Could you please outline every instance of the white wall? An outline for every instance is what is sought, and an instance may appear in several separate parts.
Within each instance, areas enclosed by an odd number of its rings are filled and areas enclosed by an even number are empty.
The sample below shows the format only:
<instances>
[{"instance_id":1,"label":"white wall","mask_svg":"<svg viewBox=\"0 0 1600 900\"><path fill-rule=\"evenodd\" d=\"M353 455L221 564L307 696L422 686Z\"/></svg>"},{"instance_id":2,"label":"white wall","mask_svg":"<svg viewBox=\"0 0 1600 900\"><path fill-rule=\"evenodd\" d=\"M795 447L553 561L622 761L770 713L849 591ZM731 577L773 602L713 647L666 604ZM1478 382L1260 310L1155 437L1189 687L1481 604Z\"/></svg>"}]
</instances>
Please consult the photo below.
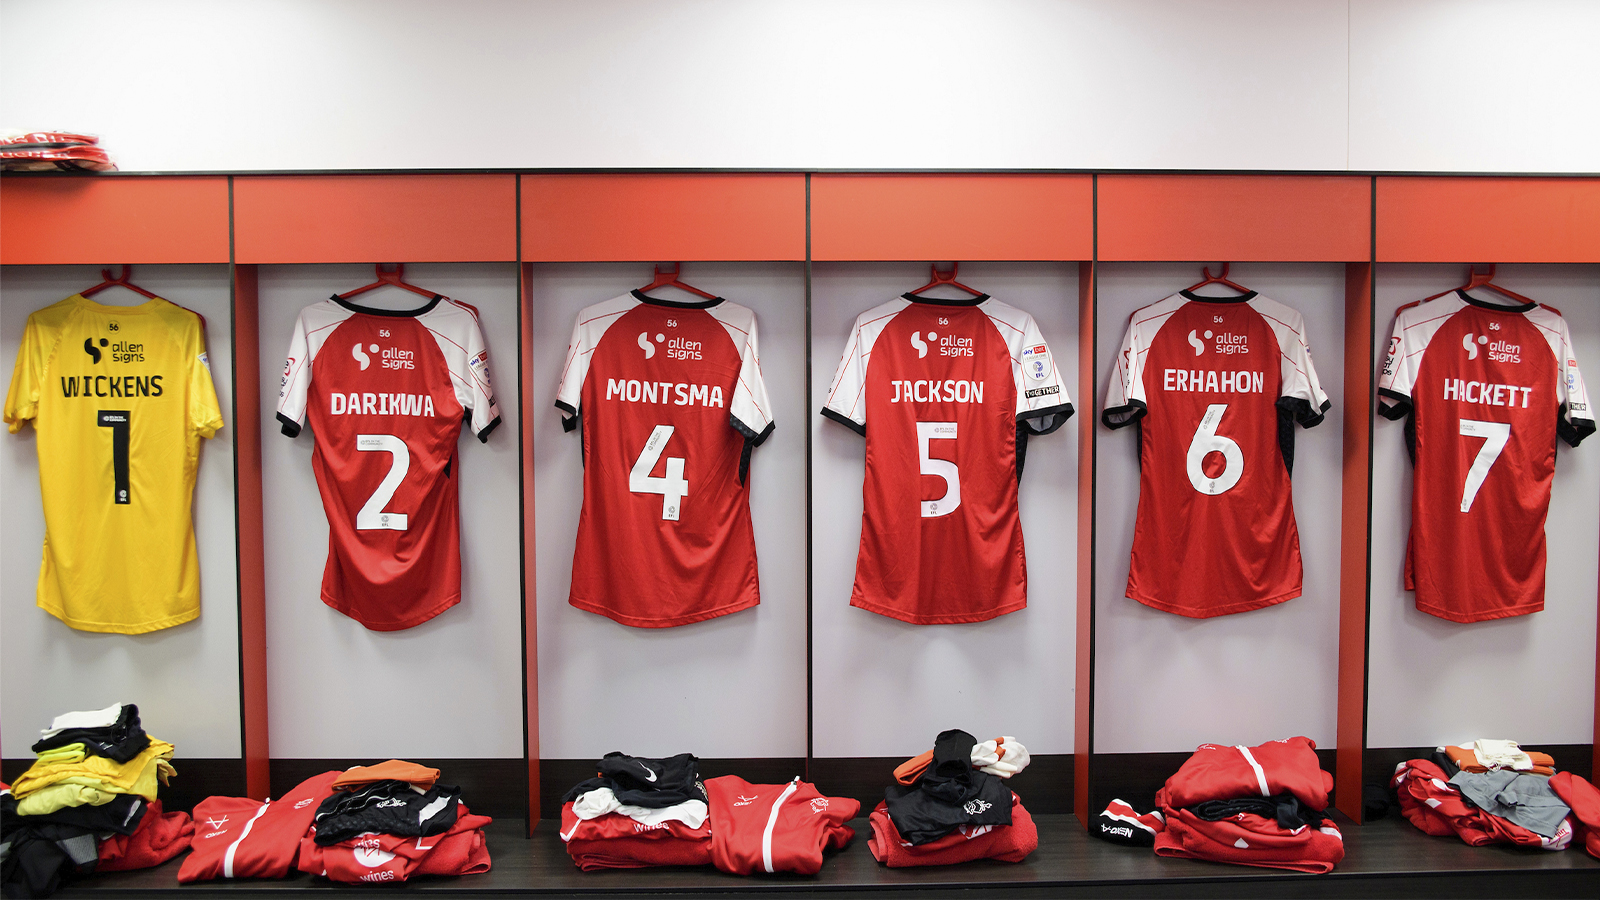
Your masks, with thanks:
<instances>
[{"instance_id":1,"label":"white wall","mask_svg":"<svg viewBox=\"0 0 1600 900\"><path fill-rule=\"evenodd\" d=\"M143 724L151 734L176 744L180 772L183 758L237 757L240 752L239 721L237 580L233 455L231 304L226 265L170 266L137 266L133 282L205 317L212 374L225 425L214 438L202 441L192 508L200 570L201 616L195 621L138 636L75 631L34 605L44 534L35 433L30 425L15 435L0 435L0 499L0 605L5 611L0 636L0 729L7 758L27 758L29 746L56 715L71 710L99 709L118 701L138 704ZM102 281L97 266L7 266L0 273L5 289L0 307L0 369L8 385L28 314ZM136 306L147 299L117 287L95 295L96 303Z\"/></svg>"},{"instance_id":2,"label":"white wall","mask_svg":"<svg viewBox=\"0 0 1600 900\"><path fill-rule=\"evenodd\" d=\"M960 280L1034 316L1054 355L1077 413L1058 432L1029 439L1018 499L1028 565L1028 608L977 624L914 625L849 606L862 525L864 442L859 435L819 414L857 315L927 282L928 266L915 263L818 263L813 265L812 406L807 415L813 444L813 610L815 755L819 757L912 756L927 749L938 732L957 727L980 736L1013 735L1035 753L1071 753L1073 738L1077 513L1077 430L1093 400L1079 394L1076 264L993 262L962 265ZM953 296L953 289L942 288L933 296Z\"/></svg>"},{"instance_id":3,"label":"white wall","mask_svg":"<svg viewBox=\"0 0 1600 900\"><path fill-rule=\"evenodd\" d=\"M251 2L77 0L69 17L51 0L6 0L0 4L0 128L73 128L97 133L125 171L472 167L1024 167L1506 171L1600 171L1600 64L1591 45L1600 28L1600 4L1579 0L1009 0L590 0L458 0L255 0Z\"/></svg>"},{"instance_id":4,"label":"white wall","mask_svg":"<svg viewBox=\"0 0 1600 900\"><path fill-rule=\"evenodd\" d=\"M751 456L751 507L762 600L757 607L698 623L663 629L632 628L567 604L583 484L581 435L563 432L555 398L573 324L581 308L617 297L650 281L650 264L545 264L532 267L533 346L524 361L534 371L534 434L541 756L591 760L616 749L636 755L663 756L688 751L704 758L802 757L806 754L805 535L804 268L791 263L690 263L683 268L683 281L754 310L758 322L762 365L776 430ZM615 565L628 565L626 548L616 548ZM653 295L671 299L680 292L662 288Z\"/></svg>"},{"instance_id":5,"label":"white wall","mask_svg":"<svg viewBox=\"0 0 1600 900\"><path fill-rule=\"evenodd\" d=\"M321 602L320 587L327 554L328 525L311 464L313 433L309 426L294 440L282 436L274 417L286 350L298 311L333 294L372 282L370 265L262 266L259 281L269 720L271 753L281 758L517 758L523 754L520 547L517 499L519 418L516 367L516 266L504 264L418 264L406 267L406 280L478 307L503 421L483 444L464 429L458 443L461 518L462 602L421 625L395 632L373 632ZM425 300L410 293L388 287L357 298L361 304L392 309L415 308Z\"/></svg>"},{"instance_id":6,"label":"white wall","mask_svg":"<svg viewBox=\"0 0 1600 900\"><path fill-rule=\"evenodd\" d=\"M1595 672L1596 599L1600 586L1600 448L1593 437L1576 449L1559 442L1547 528L1546 609L1533 614L1462 626L1418 611L1401 578L1410 518L1412 474L1401 423L1378 419L1373 425L1373 459L1368 746L1417 748L1489 737L1510 738L1528 745L1592 742L1594 734L1592 688ZM1499 268L1495 283L1561 310L1568 321L1580 366L1592 386L1600 359L1600 265L1507 265ZM1462 266L1387 264L1376 268L1376 351L1382 359L1398 307L1462 284Z\"/></svg>"},{"instance_id":7,"label":"white wall","mask_svg":"<svg viewBox=\"0 0 1600 900\"><path fill-rule=\"evenodd\" d=\"M1321 425L1297 431L1292 484L1304 571L1303 596L1263 609L1206 619L1193 619L1157 610L1125 597L1140 485L1135 429L1111 431L1099 424L1097 455L1095 751L1108 753L1187 751L1207 741L1253 744L1300 734L1324 747L1334 747L1337 679L1343 359L1343 264L1255 264L1234 265L1229 278L1302 312L1319 381L1333 403ZM1101 264L1097 292L1099 381L1095 410L1101 410L1130 314L1200 280L1198 266L1190 264ZM1226 289L1208 288L1200 293L1231 295Z\"/></svg>"}]
</instances>

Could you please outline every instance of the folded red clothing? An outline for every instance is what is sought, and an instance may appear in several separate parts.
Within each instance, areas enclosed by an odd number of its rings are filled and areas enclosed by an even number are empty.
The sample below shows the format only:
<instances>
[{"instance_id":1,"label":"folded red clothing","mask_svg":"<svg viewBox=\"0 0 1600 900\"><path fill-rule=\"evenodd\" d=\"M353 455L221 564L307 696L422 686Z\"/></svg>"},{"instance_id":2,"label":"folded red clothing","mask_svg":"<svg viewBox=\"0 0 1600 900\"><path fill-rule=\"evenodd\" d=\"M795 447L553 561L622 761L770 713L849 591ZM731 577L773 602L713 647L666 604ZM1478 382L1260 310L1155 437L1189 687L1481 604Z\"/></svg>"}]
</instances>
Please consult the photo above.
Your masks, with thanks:
<instances>
[{"instance_id":1,"label":"folded red clothing","mask_svg":"<svg viewBox=\"0 0 1600 900\"><path fill-rule=\"evenodd\" d=\"M1309 808L1319 811L1325 809L1333 784L1332 775L1321 769L1313 741L1305 737L1295 737L1250 747L1202 744L1166 783L1167 801L1173 808L1189 807L1206 801L1290 793Z\"/></svg>"},{"instance_id":2,"label":"folded red clothing","mask_svg":"<svg viewBox=\"0 0 1600 900\"><path fill-rule=\"evenodd\" d=\"M190 855L184 859L177 876L180 883L235 877L282 878L289 873L321 801L332 795L332 784L341 772L329 771L305 780L276 801L262 802L248 798L210 797L199 802L194 812L196 830Z\"/></svg>"},{"instance_id":3,"label":"folded red clothing","mask_svg":"<svg viewBox=\"0 0 1600 900\"><path fill-rule=\"evenodd\" d=\"M887 812L886 803L881 801L868 818L873 833L868 837L868 846L874 858L890 867L934 866L955 864L981 859L990 859L1003 862L1021 862L1038 847L1038 836L1035 824L1017 796L1013 793L1012 824L993 826L962 826L934 842L913 846L900 836Z\"/></svg>"},{"instance_id":4,"label":"folded red clothing","mask_svg":"<svg viewBox=\"0 0 1600 900\"><path fill-rule=\"evenodd\" d=\"M1555 836L1546 838L1505 819L1486 812L1466 800L1457 789L1448 783L1445 773L1435 764L1425 759L1412 759L1399 764L1391 783L1397 792L1402 812L1406 819L1425 833L1437 836L1457 836L1466 843L1476 846L1497 843L1509 843L1552 850L1565 849L1573 835L1570 817L1562 822Z\"/></svg>"},{"instance_id":5,"label":"folded red clothing","mask_svg":"<svg viewBox=\"0 0 1600 900\"><path fill-rule=\"evenodd\" d=\"M1155 837L1155 853L1160 856L1187 858L1321 874L1329 872L1344 856L1342 836L1334 824L1326 819L1320 827L1304 825L1292 830L1281 829L1276 820L1250 813L1240 813L1220 821L1207 821L1189 810L1168 808L1166 812L1166 828Z\"/></svg>"},{"instance_id":6,"label":"folded red clothing","mask_svg":"<svg viewBox=\"0 0 1600 900\"><path fill-rule=\"evenodd\" d=\"M490 861L481 829L492 821L490 817L472 815L462 803L455 823L445 833L431 836L399 836L387 834L365 834L329 846L318 846L310 833L302 840L298 864L300 870L345 883L403 882L419 874L462 875L488 872Z\"/></svg>"},{"instance_id":7,"label":"folded red clothing","mask_svg":"<svg viewBox=\"0 0 1600 900\"><path fill-rule=\"evenodd\" d=\"M703 866L712 865L711 841L709 837L697 840L666 838L620 837L601 840L572 840L566 843L567 851L577 866L584 871L622 868L627 869L660 866Z\"/></svg>"},{"instance_id":8,"label":"folded red clothing","mask_svg":"<svg viewBox=\"0 0 1600 900\"><path fill-rule=\"evenodd\" d=\"M697 828L691 828L685 823L677 820L647 825L619 813L610 813L590 819L580 819L573 811L573 802L562 805L560 838L564 841L597 841L617 838L709 840L712 833L709 817Z\"/></svg>"},{"instance_id":9,"label":"folded red clothing","mask_svg":"<svg viewBox=\"0 0 1600 900\"><path fill-rule=\"evenodd\" d=\"M1552 789L1571 809L1577 834L1583 842L1585 850L1592 856L1600 859L1600 790L1588 781L1569 772L1560 772L1550 778L1549 784Z\"/></svg>"},{"instance_id":10,"label":"folded red clothing","mask_svg":"<svg viewBox=\"0 0 1600 900\"><path fill-rule=\"evenodd\" d=\"M99 843L96 871L105 872L148 868L163 864L189 847L195 831L195 824L189 815L183 812L163 813L161 800L149 801L145 814L134 831L128 835L113 835Z\"/></svg>"},{"instance_id":11,"label":"folded red clothing","mask_svg":"<svg viewBox=\"0 0 1600 900\"><path fill-rule=\"evenodd\" d=\"M711 844L713 863L723 871L743 875L758 871L814 874L821 870L825 851L847 847L856 832L845 823L859 814L860 802L850 798L825 797L812 785L797 778L785 784L752 784L736 776L723 776L705 781L713 825Z\"/></svg>"}]
</instances>

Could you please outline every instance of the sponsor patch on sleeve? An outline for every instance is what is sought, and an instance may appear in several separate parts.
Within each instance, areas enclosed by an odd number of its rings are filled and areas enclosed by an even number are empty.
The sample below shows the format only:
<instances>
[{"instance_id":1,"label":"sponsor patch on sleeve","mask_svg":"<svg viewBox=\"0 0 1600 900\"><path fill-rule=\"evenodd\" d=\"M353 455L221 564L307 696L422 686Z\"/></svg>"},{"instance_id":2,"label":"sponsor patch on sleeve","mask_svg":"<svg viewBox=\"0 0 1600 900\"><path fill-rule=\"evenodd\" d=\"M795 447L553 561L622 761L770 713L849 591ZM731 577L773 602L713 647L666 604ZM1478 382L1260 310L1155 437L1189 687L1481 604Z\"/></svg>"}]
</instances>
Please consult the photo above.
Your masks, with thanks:
<instances>
[{"instance_id":1,"label":"sponsor patch on sleeve","mask_svg":"<svg viewBox=\"0 0 1600 900\"><path fill-rule=\"evenodd\" d=\"M1021 356L1023 372L1031 379L1037 381L1042 381L1049 377L1053 369L1047 345L1040 344L1024 348Z\"/></svg>"},{"instance_id":2,"label":"sponsor patch on sleeve","mask_svg":"<svg viewBox=\"0 0 1600 900\"><path fill-rule=\"evenodd\" d=\"M1031 389L1025 391L1025 396L1028 400L1059 393L1059 387L1052 385L1043 388Z\"/></svg>"}]
</instances>

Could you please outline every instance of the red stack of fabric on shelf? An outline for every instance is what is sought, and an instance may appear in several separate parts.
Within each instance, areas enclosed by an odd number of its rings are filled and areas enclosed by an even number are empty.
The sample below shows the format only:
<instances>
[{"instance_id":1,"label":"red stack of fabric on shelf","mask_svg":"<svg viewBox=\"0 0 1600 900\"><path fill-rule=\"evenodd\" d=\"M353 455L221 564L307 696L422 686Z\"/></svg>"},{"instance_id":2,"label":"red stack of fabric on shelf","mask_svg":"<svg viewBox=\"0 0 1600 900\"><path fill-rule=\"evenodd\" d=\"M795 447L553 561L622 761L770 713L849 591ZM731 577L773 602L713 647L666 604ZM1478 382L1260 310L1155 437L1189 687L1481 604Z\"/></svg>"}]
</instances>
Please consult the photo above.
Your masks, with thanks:
<instances>
[{"instance_id":1,"label":"red stack of fabric on shelf","mask_svg":"<svg viewBox=\"0 0 1600 900\"><path fill-rule=\"evenodd\" d=\"M986 859L1004 862L1020 862L1038 847L1037 828L1018 796L1003 784L1031 761L1026 747L1009 735L978 743L969 733L953 729L939 734L934 749L905 762L895 770L896 783L886 790L886 801L880 802L868 818L873 831L867 843L875 859L890 867L936 866Z\"/></svg>"},{"instance_id":2,"label":"red stack of fabric on shelf","mask_svg":"<svg viewBox=\"0 0 1600 900\"><path fill-rule=\"evenodd\" d=\"M116 167L105 150L98 146L98 136L58 131L37 131L33 132L11 132L0 135L0 171L114 171Z\"/></svg>"},{"instance_id":3,"label":"red stack of fabric on shelf","mask_svg":"<svg viewBox=\"0 0 1600 900\"><path fill-rule=\"evenodd\" d=\"M1323 814L1334 782L1331 775L1320 768L1313 741L1301 736L1251 747L1202 744L1155 796L1164 820L1140 819L1147 826L1161 825L1153 841L1156 855L1196 859L1324 874L1345 857L1342 836L1336 825Z\"/></svg>"},{"instance_id":4,"label":"red stack of fabric on shelf","mask_svg":"<svg viewBox=\"0 0 1600 900\"><path fill-rule=\"evenodd\" d=\"M455 787L437 784L440 771L398 759L373 766L326 772L307 779L279 799L262 802L246 798L210 797L195 807L197 831L193 851L180 868L179 881L185 883L223 878L282 878L294 869L348 883L401 882L418 875L467 875L489 871L491 862L482 830L492 819L471 814Z\"/></svg>"},{"instance_id":5,"label":"red stack of fabric on shelf","mask_svg":"<svg viewBox=\"0 0 1600 900\"><path fill-rule=\"evenodd\" d=\"M618 868L713 865L732 874L748 875L754 872L814 874L821 869L826 851L845 848L855 833L845 822L859 814L859 803L851 799L826 797L799 778L785 784L753 784L732 775L700 782L697 757L687 753L660 759L609 753L597 763L597 776L578 784L565 795L560 836L576 866L585 871Z\"/></svg>"},{"instance_id":6,"label":"red stack of fabric on shelf","mask_svg":"<svg viewBox=\"0 0 1600 900\"><path fill-rule=\"evenodd\" d=\"M1437 836L1454 835L1473 846L1502 843L1553 850L1565 849L1574 838L1573 811L1555 788L1555 760L1547 754L1524 750L1513 741L1484 739L1464 744L1437 747L1432 760L1416 759L1400 762L1391 781L1404 817L1422 831ZM1581 788L1568 777L1561 782L1581 799Z\"/></svg>"}]
</instances>

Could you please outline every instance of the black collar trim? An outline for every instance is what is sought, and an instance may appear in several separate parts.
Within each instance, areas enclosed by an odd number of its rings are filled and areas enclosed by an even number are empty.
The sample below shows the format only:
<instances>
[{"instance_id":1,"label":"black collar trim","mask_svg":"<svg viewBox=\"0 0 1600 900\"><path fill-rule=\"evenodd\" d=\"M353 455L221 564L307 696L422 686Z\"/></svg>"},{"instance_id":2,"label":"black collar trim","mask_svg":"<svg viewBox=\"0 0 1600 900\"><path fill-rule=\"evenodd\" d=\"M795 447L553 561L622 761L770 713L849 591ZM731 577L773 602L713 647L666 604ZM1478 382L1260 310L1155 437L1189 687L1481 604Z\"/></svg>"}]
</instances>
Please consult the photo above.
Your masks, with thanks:
<instances>
[{"instance_id":1,"label":"black collar trim","mask_svg":"<svg viewBox=\"0 0 1600 900\"><path fill-rule=\"evenodd\" d=\"M1462 300L1472 306L1498 312L1521 314L1537 308L1539 304L1532 302L1526 304L1510 305L1497 304L1477 299L1469 295L1462 289L1457 289L1456 293L1460 296Z\"/></svg>"},{"instance_id":2,"label":"black collar trim","mask_svg":"<svg viewBox=\"0 0 1600 900\"><path fill-rule=\"evenodd\" d=\"M1224 304L1245 303L1259 296L1258 292L1252 290L1244 294L1233 297L1214 297L1195 294L1188 290L1183 290L1178 293L1189 301L1218 304Z\"/></svg>"},{"instance_id":3,"label":"black collar trim","mask_svg":"<svg viewBox=\"0 0 1600 900\"><path fill-rule=\"evenodd\" d=\"M668 300L651 297L636 289L630 292L631 296L643 303L662 307L688 309L704 309L716 306L724 302L726 298L718 297L706 300L690 301L678 301Z\"/></svg>"},{"instance_id":4,"label":"black collar trim","mask_svg":"<svg viewBox=\"0 0 1600 900\"><path fill-rule=\"evenodd\" d=\"M409 310L391 310L367 307L362 306L341 298L337 294L329 298L338 305L355 313L394 318L416 317L427 313L434 309L445 298L441 295L436 294L429 302L422 306Z\"/></svg>"},{"instance_id":5,"label":"black collar trim","mask_svg":"<svg viewBox=\"0 0 1600 900\"><path fill-rule=\"evenodd\" d=\"M907 292L901 296L911 302L941 306L958 307L976 306L991 298L986 293L975 296L958 298L941 298L925 297Z\"/></svg>"}]
</instances>

